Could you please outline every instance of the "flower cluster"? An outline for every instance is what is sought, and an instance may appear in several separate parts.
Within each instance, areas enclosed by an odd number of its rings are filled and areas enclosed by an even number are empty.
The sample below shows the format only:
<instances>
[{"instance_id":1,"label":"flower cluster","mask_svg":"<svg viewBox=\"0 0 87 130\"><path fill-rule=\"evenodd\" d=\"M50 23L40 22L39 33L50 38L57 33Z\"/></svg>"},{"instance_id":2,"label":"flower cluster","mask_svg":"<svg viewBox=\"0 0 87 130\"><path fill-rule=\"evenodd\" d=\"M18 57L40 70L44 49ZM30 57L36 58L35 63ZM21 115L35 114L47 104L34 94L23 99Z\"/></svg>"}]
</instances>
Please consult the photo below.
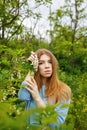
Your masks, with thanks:
<instances>
[{"instance_id":1,"label":"flower cluster","mask_svg":"<svg viewBox=\"0 0 87 130\"><path fill-rule=\"evenodd\" d=\"M34 72L37 72L38 70L38 58L36 54L35 53L33 60L34 61L30 61L26 62L29 63L27 65L29 69L29 71L26 77L27 80L28 78L28 80L32 77L34 77ZM27 85L26 82L22 82L21 86L20 87L20 88L24 88L28 86Z\"/></svg>"},{"instance_id":2,"label":"flower cluster","mask_svg":"<svg viewBox=\"0 0 87 130\"><path fill-rule=\"evenodd\" d=\"M34 71L37 72L38 70L38 58L36 54L34 59L35 60L33 60L31 65L33 65Z\"/></svg>"}]
</instances>

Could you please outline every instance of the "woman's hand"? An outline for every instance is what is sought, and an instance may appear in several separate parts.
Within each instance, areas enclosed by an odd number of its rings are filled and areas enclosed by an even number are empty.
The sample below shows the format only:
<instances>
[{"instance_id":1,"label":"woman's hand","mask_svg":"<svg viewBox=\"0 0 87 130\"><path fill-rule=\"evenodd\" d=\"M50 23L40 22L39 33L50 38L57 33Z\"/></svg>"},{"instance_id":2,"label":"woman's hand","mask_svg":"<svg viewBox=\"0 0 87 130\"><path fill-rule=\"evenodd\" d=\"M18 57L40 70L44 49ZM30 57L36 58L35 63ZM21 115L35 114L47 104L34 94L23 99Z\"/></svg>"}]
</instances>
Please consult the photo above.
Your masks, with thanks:
<instances>
[{"instance_id":1,"label":"woman's hand","mask_svg":"<svg viewBox=\"0 0 87 130\"><path fill-rule=\"evenodd\" d=\"M27 60L32 62L33 67L36 72L37 72L38 68L38 58L36 54L34 53L36 52L31 52L31 54Z\"/></svg>"},{"instance_id":2,"label":"woman's hand","mask_svg":"<svg viewBox=\"0 0 87 130\"><path fill-rule=\"evenodd\" d=\"M25 78L24 81L26 82L27 81L31 81L32 76L30 75L30 71Z\"/></svg>"},{"instance_id":3,"label":"woman's hand","mask_svg":"<svg viewBox=\"0 0 87 130\"><path fill-rule=\"evenodd\" d=\"M31 52L31 54L27 60L33 62L37 56L35 53L36 52Z\"/></svg>"},{"instance_id":4,"label":"woman's hand","mask_svg":"<svg viewBox=\"0 0 87 130\"><path fill-rule=\"evenodd\" d=\"M28 87L25 88L31 93L31 94L34 100L35 100L38 107L45 107L45 104L41 98L39 93L37 84L34 78L30 78L30 76L28 79L28 76L25 80L25 81L28 86Z\"/></svg>"},{"instance_id":5,"label":"woman's hand","mask_svg":"<svg viewBox=\"0 0 87 130\"><path fill-rule=\"evenodd\" d=\"M39 96L39 93L38 88L36 82L33 78L29 76L29 77L26 78L25 81L28 86L28 87L25 88L31 93L31 94L34 100L37 100Z\"/></svg>"}]
</instances>

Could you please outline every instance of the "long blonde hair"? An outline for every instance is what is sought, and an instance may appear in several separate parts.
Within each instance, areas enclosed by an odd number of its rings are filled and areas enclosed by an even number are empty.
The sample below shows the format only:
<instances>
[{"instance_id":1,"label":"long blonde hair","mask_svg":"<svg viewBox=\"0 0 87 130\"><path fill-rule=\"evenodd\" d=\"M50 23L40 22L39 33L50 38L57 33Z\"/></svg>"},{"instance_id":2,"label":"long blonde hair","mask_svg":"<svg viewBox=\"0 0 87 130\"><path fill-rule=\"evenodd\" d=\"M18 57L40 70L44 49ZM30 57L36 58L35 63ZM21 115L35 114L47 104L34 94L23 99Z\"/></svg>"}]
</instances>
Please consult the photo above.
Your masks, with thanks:
<instances>
[{"instance_id":1,"label":"long blonde hair","mask_svg":"<svg viewBox=\"0 0 87 130\"><path fill-rule=\"evenodd\" d=\"M71 91L70 87L69 87L64 83L58 79L57 72L58 66L58 62L54 55L48 50L46 49L40 49L35 52L37 55L39 60L40 58L40 56L44 54L48 55L49 56L50 56L52 64L52 71L53 69L52 74L53 75L49 78L47 78L46 83L46 92L45 92L48 99L51 98L53 99L55 103L62 101L66 102L67 100L71 98ZM37 83L38 87L39 90L41 88L43 84L42 83L42 78L38 70L37 72L36 72L34 77Z\"/></svg>"}]
</instances>

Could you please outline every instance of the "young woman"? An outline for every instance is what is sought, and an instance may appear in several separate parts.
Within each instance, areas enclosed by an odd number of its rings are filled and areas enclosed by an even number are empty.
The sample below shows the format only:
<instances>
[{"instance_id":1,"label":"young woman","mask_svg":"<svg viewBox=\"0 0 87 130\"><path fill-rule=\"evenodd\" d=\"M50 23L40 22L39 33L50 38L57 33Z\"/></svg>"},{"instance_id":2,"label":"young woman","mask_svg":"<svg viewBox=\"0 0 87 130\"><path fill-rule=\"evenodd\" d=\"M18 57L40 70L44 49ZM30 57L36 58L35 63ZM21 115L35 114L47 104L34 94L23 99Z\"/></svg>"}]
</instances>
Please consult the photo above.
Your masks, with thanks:
<instances>
[{"instance_id":1,"label":"young woman","mask_svg":"<svg viewBox=\"0 0 87 130\"><path fill-rule=\"evenodd\" d=\"M64 83L58 79L57 75L58 63L56 58L55 57L49 50L45 49L40 49L35 52L31 53L31 54L28 59L30 61L34 64L34 68L37 69L35 73L34 74L34 78L30 78L30 75L28 74L22 83L22 85L24 85L27 87L19 89L18 95L20 99L26 101L26 107L29 108L33 108L40 107L45 108L47 104L53 105L58 103L58 106L53 110L59 113L58 114L56 121L57 119L58 125L64 123L65 120L68 112L68 107L64 108L62 108L60 107L64 104L70 104L71 96L71 89ZM35 120L34 116L30 116L29 123L32 124L39 124L41 123L36 120ZM53 129L55 128L55 124L49 124L49 126ZM38 59L38 62L35 62L35 59ZM36 63L36 67L35 65Z\"/></svg>"}]
</instances>

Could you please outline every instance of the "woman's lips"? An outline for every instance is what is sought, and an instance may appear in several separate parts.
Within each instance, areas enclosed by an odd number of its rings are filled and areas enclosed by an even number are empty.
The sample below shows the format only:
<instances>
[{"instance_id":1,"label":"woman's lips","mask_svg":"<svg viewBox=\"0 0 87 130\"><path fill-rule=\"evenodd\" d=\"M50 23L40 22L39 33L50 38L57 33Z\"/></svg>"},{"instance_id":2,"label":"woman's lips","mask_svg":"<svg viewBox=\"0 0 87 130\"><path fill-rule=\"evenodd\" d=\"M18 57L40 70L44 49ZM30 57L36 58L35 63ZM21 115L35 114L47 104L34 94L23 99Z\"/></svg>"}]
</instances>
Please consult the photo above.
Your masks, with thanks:
<instances>
[{"instance_id":1,"label":"woman's lips","mask_svg":"<svg viewBox=\"0 0 87 130\"><path fill-rule=\"evenodd\" d=\"M46 70L45 73L51 73L51 71L50 70Z\"/></svg>"}]
</instances>

